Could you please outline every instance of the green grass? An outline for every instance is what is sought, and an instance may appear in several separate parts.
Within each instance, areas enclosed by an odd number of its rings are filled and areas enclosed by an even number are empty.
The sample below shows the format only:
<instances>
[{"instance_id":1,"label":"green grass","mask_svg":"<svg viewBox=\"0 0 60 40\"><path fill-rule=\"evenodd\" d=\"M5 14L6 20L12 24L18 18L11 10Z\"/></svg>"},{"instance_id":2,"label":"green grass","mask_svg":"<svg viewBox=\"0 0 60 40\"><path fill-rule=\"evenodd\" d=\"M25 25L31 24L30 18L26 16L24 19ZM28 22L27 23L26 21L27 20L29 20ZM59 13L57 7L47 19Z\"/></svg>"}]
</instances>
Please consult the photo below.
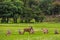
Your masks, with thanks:
<instances>
[{"instance_id":1,"label":"green grass","mask_svg":"<svg viewBox=\"0 0 60 40\"><path fill-rule=\"evenodd\" d=\"M0 40L60 40L60 34L56 35L55 33L54 35L54 29L57 28L60 33L60 23L49 23L43 22L45 23L36 23L32 24L34 23L27 24L29 23L25 24L27 23L14 24L0 24ZM18 33L18 29L21 29L21 31L24 31L22 30L30 25L32 25L35 31L35 33L34 34L30 34L26 32L24 35L19 35ZM47 34L43 34L43 32L41 32L42 27L43 28L47 28L49 31L49 33ZM12 32L10 36L6 36L6 34L7 30L11 30L11 32Z\"/></svg>"}]
</instances>

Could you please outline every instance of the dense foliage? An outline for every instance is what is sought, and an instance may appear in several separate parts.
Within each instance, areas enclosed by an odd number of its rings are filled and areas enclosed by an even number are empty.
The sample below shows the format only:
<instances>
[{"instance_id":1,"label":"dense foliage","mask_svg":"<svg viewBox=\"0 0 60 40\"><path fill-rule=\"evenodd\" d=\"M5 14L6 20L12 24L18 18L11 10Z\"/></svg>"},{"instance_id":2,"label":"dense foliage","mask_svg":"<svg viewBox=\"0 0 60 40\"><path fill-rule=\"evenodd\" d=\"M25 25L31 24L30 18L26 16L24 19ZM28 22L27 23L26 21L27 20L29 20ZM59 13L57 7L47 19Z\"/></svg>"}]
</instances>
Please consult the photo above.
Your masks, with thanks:
<instances>
[{"instance_id":1,"label":"dense foliage","mask_svg":"<svg viewBox=\"0 0 60 40\"><path fill-rule=\"evenodd\" d=\"M9 18L12 18L15 24L16 22L17 24L17 19L20 18L20 22L22 22L23 24L23 22L27 23L31 22L32 18L33 20L34 18L35 22L43 22L43 21L45 17L45 15L55 15L60 13L60 4L56 3L55 4L55 0L0 0L0 18L2 18L1 21L1 23L8 23L9 22Z\"/></svg>"}]
</instances>

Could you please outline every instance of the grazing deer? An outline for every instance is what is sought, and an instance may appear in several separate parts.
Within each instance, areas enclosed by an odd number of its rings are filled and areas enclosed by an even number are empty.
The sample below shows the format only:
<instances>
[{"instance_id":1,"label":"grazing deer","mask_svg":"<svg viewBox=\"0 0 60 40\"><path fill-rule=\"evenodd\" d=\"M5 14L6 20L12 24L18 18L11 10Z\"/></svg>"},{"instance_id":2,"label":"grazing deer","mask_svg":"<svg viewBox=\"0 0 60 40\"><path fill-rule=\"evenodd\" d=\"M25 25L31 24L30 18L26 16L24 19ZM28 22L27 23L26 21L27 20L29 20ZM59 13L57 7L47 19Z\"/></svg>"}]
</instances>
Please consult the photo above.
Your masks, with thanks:
<instances>
[{"instance_id":1,"label":"grazing deer","mask_svg":"<svg viewBox=\"0 0 60 40\"><path fill-rule=\"evenodd\" d=\"M58 30L56 28L54 34L59 34Z\"/></svg>"},{"instance_id":2,"label":"grazing deer","mask_svg":"<svg viewBox=\"0 0 60 40\"><path fill-rule=\"evenodd\" d=\"M44 34L48 34L48 29L44 28L42 30Z\"/></svg>"},{"instance_id":3,"label":"grazing deer","mask_svg":"<svg viewBox=\"0 0 60 40\"><path fill-rule=\"evenodd\" d=\"M7 35L10 35L11 33L11 31L9 30L7 30Z\"/></svg>"},{"instance_id":4,"label":"grazing deer","mask_svg":"<svg viewBox=\"0 0 60 40\"><path fill-rule=\"evenodd\" d=\"M31 26L28 28L24 28L23 35L25 32L29 32L30 34L34 33L33 27Z\"/></svg>"},{"instance_id":5,"label":"grazing deer","mask_svg":"<svg viewBox=\"0 0 60 40\"><path fill-rule=\"evenodd\" d=\"M20 30L19 28L18 32L19 34L23 34Z\"/></svg>"}]
</instances>

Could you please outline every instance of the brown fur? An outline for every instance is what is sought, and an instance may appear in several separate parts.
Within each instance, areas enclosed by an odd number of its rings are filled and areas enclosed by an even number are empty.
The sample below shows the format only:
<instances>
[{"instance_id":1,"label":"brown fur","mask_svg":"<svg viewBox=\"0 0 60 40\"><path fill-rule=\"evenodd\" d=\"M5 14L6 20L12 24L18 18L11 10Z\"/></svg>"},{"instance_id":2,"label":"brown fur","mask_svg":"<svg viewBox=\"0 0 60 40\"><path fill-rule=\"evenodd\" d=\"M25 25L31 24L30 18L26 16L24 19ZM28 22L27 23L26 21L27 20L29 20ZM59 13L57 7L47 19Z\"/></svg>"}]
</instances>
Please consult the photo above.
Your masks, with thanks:
<instances>
[{"instance_id":1,"label":"brown fur","mask_svg":"<svg viewBox=\"0 0 60 40\"><path fill-rule=\"evenodd\" d=\"M19 30L18 33L20 34L24 34Z\"/></svg>"},{"instance_id":2,"label":"brown fur","mask_svg":"<svg viewBox=\"0 0 60 40\"><path fill-rule=\"evenodd\" d=\"M9 29L7 32L7 35L10 35L11 33L11 31Z\"/></svg>"},{"instance_id":3,"label":"brown fur","mask_svg":"<svg viewBox=\"0 0 60 40\"><path fill-rule=\"evenodd\" d=\"M59 34L58 29L57 31L56 29L54 34Z\"/></svg>"},{"instance_id":4,"label":"brown fur","mask_svg":"<svg viewBox=\"0 0 60 40\"><path fill-rule=\"evenodd\" d=\"M33 33L34 33L33 28L31 27L27 28L24 28L23 35L25 32L29 32L30 34Z\"/></svg>"},{"instance_id":5,"label":"brown fur","mask_svg":"<svg viewBox=\"0 0 60 40\"><path fill-rule=\"evenodd\" d=\"M42 30L44 34L48 34L48 29L44 28Z\"/></svg>"}]
</instances>

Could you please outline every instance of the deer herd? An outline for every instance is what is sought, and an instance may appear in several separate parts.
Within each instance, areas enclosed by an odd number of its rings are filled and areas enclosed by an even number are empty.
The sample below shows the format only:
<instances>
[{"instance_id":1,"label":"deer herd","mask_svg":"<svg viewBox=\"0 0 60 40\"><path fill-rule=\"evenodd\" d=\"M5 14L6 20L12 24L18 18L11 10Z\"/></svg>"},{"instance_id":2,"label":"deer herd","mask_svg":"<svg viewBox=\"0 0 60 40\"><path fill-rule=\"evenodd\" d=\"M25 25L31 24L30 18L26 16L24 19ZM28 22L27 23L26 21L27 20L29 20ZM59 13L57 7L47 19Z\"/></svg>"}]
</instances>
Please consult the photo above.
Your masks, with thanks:
<instances>
[{"instance_id":1,"label":"deer herd","mask_svg":"<svg viewBox=\"0 0 60 40\"><path fill-rule=\"evenodd\" d=\"M34 30L32 26L27 27L29 28L24 28L23 31L23 33L19 28L18 33L22 35L26 32L28 32L30 34L34 34L35 31ZM49 33L47 28L44 28L40 30L44 33L42 34L48 34ZM11 30L7 30L7 31L6 35L10 35L11 34ZM54 31L54 34L59 34L58 30L56 28Z\"/></svg>"}]
</instances>

